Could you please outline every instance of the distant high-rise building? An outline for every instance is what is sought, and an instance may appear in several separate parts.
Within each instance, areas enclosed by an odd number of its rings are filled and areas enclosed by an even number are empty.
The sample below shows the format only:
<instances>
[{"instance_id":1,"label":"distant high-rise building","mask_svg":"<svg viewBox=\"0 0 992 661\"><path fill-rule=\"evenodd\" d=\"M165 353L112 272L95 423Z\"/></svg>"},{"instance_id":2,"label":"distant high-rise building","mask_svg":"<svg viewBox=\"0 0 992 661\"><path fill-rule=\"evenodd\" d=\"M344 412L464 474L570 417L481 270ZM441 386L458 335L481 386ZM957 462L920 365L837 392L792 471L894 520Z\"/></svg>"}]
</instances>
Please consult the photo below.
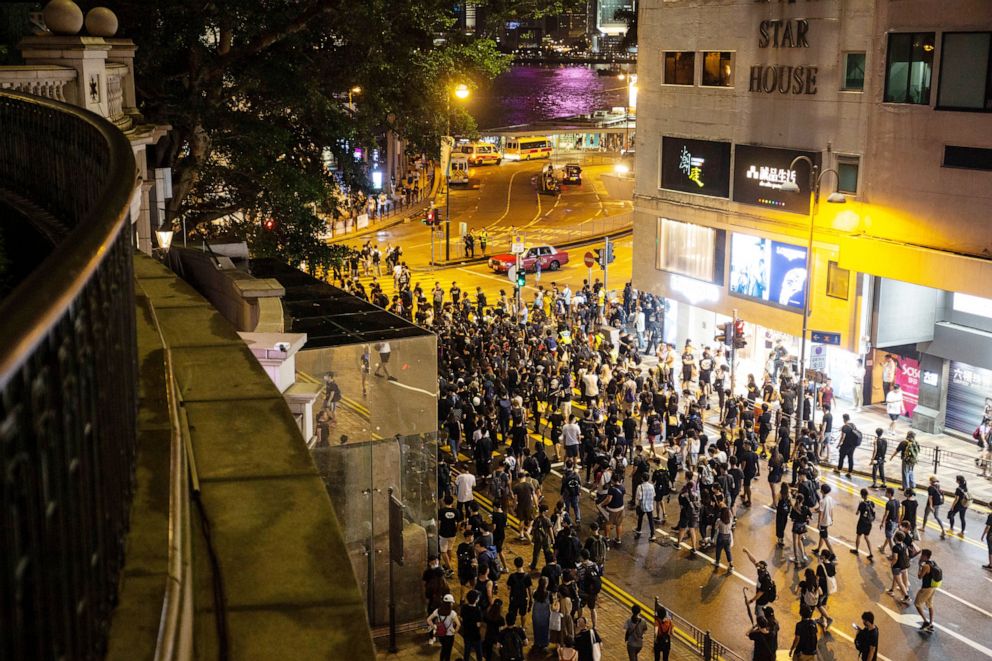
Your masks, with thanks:
<instances>
[{"instance_id":1,"label":"distant high-rise building","mask_svg":"<svg viewBox=\"0 0 992 661\"><path fill-rule=\"evenodd\" d=\"M616 36L625 34L628 28L627 23L625 19L616 17L617 10L635 10L635 0L596 0L596 27L599 32L605 35Z\"/></svg>"}]
</instances>

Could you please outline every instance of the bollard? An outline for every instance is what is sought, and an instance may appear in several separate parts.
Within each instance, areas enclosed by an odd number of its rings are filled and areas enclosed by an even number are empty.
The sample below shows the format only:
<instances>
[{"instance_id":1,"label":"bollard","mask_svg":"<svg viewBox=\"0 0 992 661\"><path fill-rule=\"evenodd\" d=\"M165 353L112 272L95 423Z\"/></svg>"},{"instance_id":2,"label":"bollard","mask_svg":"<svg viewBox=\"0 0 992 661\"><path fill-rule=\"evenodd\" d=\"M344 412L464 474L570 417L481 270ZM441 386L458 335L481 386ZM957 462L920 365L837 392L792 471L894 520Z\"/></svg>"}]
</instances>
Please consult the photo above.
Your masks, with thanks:
<instances>
[{"instance_id":1,"label":"bollard","mask_svg":"<svg viewBox=\"0 0 992 661\"><path fill-rule=\"evenodd\" d=\"M704 632L703 649L703 655L704 661L711 661L713 657L713 642L709 630Z\"/></svg>"},{"instance_id":2,"label":"bollard","mask_svg":"<svg viewBox=\"0 0 992 661\"><path fill-rule=\"evenodd\" d=\"M934 449L934 463L933 470L936 475L939 466L939 462L940 446L936 446Z\"/></svg>"}]
</instances>

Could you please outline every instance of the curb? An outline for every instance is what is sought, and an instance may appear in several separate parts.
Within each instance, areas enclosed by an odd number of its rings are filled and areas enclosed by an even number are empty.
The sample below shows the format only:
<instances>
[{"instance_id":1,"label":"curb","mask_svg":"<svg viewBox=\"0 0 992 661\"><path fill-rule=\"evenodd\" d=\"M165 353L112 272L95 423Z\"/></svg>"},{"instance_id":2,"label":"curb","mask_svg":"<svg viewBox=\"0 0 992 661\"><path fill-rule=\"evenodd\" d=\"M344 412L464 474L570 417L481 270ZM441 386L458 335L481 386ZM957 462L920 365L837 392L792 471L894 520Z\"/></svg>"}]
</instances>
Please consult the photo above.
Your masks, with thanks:
<instances>
[{"instance_id":1,"label":"curb","mask_svg":"<svg viewBox=\"0 0 992 661\"><path fill-rule=\"evenodd\" d=\"M339 237L333 237L327 240L327 244L332 244L365 237L407 222L423 213L438 194L440 175L436 167L431 190L424 199L414 204L418 206L407 207L405 214L399 214L378 225L370 226L359 231L345 234Z\"/></svg>"}]
</instances>

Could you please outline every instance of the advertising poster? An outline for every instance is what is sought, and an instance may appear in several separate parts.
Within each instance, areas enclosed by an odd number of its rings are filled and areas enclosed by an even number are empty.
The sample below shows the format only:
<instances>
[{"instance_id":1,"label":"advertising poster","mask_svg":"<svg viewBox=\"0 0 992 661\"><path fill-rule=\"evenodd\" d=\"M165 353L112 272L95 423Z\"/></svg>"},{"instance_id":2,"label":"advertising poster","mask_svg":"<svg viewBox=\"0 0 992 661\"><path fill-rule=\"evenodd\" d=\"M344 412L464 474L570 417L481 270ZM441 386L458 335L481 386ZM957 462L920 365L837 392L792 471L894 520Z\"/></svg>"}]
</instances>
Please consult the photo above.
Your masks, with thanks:
<instances>
[{"instance_id":1,"label":"advertising poster","mask_svg":"<svg viewBox=\"0 0 992 661\"><path fill-rule=\"evenodd\" d=\"M790 309L802 310L803 306L806 271L806 249L802 247L744 234L733 233L731 247L731 271L730 294L759 300Z\"/></svg>"},{"instance_id":2,"label":"advertising poster","mask_svg":"<svg viewBox=\"0 0 992 661\"><path fill-rule=\"evenodd\" d=\"M729 198L730 160L731 143L662 136L662 165L661 186L666 189L714 197Z\"/></svg>"},{"instance_id":3,"label":"advertising poster","mask_svg":"<svg viewBox=\"0 0 992 661\"><path fill-rule=\"evenodd\" d=\"M882 378L885 356L891 353L897 362L895 382L899 385L903 392L903 398L906 415L911 417L918 403L920 384L920 368L918 360L893 353L887 349L875 349L873 353L871 402L884 405L884 391L882 387Z\"/></svg>"},{"instance_id":4,"label":"advertising poster","mask_svg":"<svg viewBox=\"0 0 992 661\"><path fill-rule=\"evenodd\" d=\"M793 213L808 214L810 197L809 182L809 166L803 162L797 163L795 169L789 168L797 156L805 156L818 166L821 160L820 153L746 145L736 145L734 171L734 201ZM793 193L784 192L780 189L785 182L795 182L799 187L799 192Z\"/></svg>"}]
</instances>

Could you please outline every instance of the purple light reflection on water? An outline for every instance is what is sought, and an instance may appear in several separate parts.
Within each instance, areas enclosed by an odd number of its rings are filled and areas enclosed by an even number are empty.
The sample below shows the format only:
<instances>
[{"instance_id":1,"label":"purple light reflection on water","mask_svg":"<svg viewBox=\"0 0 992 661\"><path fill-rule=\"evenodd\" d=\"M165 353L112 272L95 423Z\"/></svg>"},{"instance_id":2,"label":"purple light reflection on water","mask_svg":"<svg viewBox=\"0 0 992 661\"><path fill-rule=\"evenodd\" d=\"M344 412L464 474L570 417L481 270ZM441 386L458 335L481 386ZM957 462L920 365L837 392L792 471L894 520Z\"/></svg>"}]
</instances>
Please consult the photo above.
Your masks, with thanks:
<instances>
[{"instance_id":1,"label":"purple light reflection on water","mask_svg":"<svg viewBox=\"0 0 992 661\"><path fill-rule=\"evenodd\" d=\"M626 103L626 84L615 76L599 76L594 66L582 65L540 66L536 65L516 65L495 80L489 88L477 90L466 108L476 119L480 128L514 125L622 106Z\"/></svg>"}]
</instances>

